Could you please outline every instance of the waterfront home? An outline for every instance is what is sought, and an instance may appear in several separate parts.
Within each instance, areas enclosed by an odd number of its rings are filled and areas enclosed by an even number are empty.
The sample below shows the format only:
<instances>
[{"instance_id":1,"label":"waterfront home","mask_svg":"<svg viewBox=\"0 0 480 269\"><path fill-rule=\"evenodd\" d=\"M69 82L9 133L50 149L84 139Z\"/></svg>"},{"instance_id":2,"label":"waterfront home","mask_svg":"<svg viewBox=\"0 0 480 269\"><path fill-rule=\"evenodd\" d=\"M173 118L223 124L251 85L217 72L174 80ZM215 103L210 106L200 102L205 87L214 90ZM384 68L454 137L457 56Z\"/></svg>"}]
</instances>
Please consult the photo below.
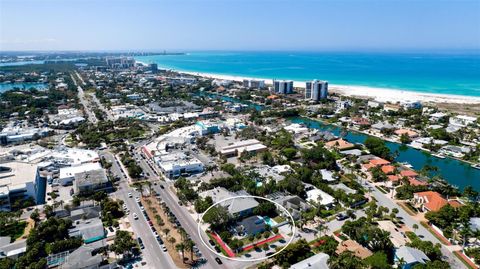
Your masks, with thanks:
<instances>
[{"instance_id":1,"label":"waterfront home","mask_svg":"<svg viewBox=\"0 0 480 269\"><path fill-rule=\"evenodd\" d=\"M345 150L350 149L354 147L354 144L351 143L341 138L336 140L335 140L325 143L325 147L328 149L332 149Z\"/></svg>"},{"instance_id":2,"label":"waterfront home","mask_svg":"<svg viewBox=\"0 0 480 269\"><path fill-rule=\"evenodd\" d=\"M232 192L222 187L218 187L213 189L205 191L199 194L201 197L205 198L209 195L212 199L213 203L221 202L220 205L227 209L230 214L234 216L247 216L252 214L253 209L260 204L253 198L249 197L241 197L234 199L234 197L243 196L251 196L245 191ZM231 197L233 199L227 199Z\"/></svg>"},{"instance_id":3,"label":"waterfront home","mask_svg":"<svg viewBox=\"0 0 480 269\"><path fill-rule=\"evenodd\" d=\"M445 145L440 150L440 152L446 155L452 156L458 158L462 158L465 154L470 152L471 151L470 147L463 146Z\"/></svg>"},{"instance_id":4,"label":"waterfront home","mask_svg":"<svg viewBox=\"0 0 480 269\"><path fill-rule=\"evenodd\" d=\"M401 136L405 134L406 135L410 138L415 138L419 136L420 135L416 132L411 130L405 129L398 129L400 130L395 130L394 132L396 135L400 137Z\"/></svg>"},{"instance_id":5,"label":"waterfront home","mask_svg":"<svg viewBox=\"0 0 480 269\"><path fill-rule=\"evenodd\" d=\"M352 124L355 126L363 127L367 127L371 125L370 121L366 118L360 117L356 117L352 119Z\"/></svg>"},{"instance_id":6,"label":"waterfront home","mask_svg":"<svg viewBox=\"0 0 480 269\"><path fill-rule=\"evenodd\" d=\"M435 212L439 210L446 205L449 204L454 207L458 207L462 205L455 200L449 201L443 197L438 192L432 191L426 191L422 192L414 193L414 196L411 201L412 205L416 208L423 212L431 211Z\"/></svg>"},{"instance_id":7,"label":"waterfront home","mask_svg":"<svg viewBox=\"0 0 480 269\"><path fill-rule=\"evenodd\" d=\"M430 260L425 254L425 253L420 250L413 248L405 246L403 246L395 250L395 255L394 259L397 264L401 260L405 263L399 268L406 269L410 269L414 267L415 265L419 264L423 264Z\"/></svg>"},{"instance_id":8,"label":"waterfront home","mask_svg":"<svg viewBox=\"0 0 480 269\"><path fill-rule=\"evenodd\" d=\"M394 130L395 128L394 126L388 123L380 122L378 123L376 123L371 126L374 129L379 131Z\"/></svg>"}]
</instances>

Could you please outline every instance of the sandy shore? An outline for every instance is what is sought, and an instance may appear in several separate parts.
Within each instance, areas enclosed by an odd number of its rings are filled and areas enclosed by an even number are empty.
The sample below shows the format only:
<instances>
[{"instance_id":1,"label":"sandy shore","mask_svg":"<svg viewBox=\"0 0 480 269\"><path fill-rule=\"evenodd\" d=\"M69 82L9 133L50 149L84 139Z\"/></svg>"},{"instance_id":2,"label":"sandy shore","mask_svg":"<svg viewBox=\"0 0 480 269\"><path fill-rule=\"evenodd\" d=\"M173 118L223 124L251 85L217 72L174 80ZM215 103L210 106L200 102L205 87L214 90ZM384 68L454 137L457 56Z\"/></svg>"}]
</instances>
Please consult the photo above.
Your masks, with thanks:
<instances>
[{"instance_id":1,"label":"sandy shore","mask_svg":"<svg viewBox=\"0 0 480 269\"><path fill-rule=\"evenodd\" d=\"M329 91L340 94L341 95L368 98L383 102L421 101L423 103L439 103L462 104L480 104L480 97L465 96L459 95L439 94L419 92L385 88L379 88L363 86L347 85L341 85L329 84ZM187 74L199 76L216 79L220 79L238 81L242 81L245 79L251 79L264 80L266 84L272 85L272 79L256 78L237 76L216 74L196 72L181 71L172 69L174 71ZM305 82L299 81L294 81L294 87L305 88Z\"/></svg>"}]
</instances>

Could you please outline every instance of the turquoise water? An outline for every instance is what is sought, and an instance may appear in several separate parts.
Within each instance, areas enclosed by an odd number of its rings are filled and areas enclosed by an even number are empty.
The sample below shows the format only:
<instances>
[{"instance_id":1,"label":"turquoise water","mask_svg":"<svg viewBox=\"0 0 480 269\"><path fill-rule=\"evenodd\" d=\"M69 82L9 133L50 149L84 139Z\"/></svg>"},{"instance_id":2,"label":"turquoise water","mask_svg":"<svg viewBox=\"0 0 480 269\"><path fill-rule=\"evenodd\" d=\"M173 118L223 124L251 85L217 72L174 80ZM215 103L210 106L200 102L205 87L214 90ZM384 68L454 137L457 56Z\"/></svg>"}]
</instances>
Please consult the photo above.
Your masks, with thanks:
<instances>
[{"instance_id":1,"label":"turquoise water","mask_svg":"<svg viewBox=\"0 0 480 269\"><path fill-rule=\"evenodd\" d=\"M415 170L420 170L426 164L432 165L438 167L438 174L450 184L457 187L461 190L467 186L471 186L478 191L480 191L480 170L472 168L469 164L450 158L441 159L433 156L426 152L396 143L385 141L388 148L393 152L399 152L395 160L399 162L407 162L411 164ZM333 125L324 124L320 122L300 117L290 119L294 123L301 123L306 124L309 128L313 128L325 131L329 131L338 136L342 136L342 129ZM344 138L353 143L364 143L368 136L364 134L355 132L347 132ZM201 94L231 102L235 102L248 103L234 98L208 93L201 93ZM254 106L260 111L263 107L259 105Z\"/></svg>"},{"instance_id":2,"label":"turquoise water","mask_svg":"<svg viewBox=\"0 0 480 269\"><path fill-rule=\"evenodd\" d=\"M17 88L20 89L26 89L35 88L39 90L43 90L48 88L48 84L44 83L0 83L0 93Z\"/></svg>"},{"instance_id":3,"label":"turquoise water","mask_svg":"<svg viewBox=\"0 0 480 269\"><path fill-rule=\"evenodd\" d=\"M328 80L331 84L352 85L408 90L421 92L475 96L480 96L480 52L444 53L359 53L321 52L194 52L183 55L159 55L134 57L139 61L147 63L156 63L161 67L184 71L211 73L272 79L289 79L303 81L315 79Z\"/></svg>"},{"instance_id":4,"label":"turquoise water","mask_svg":"<svg viewBox=\"0 0 480 269\"><path fill-rule=\"evenodd\" d=\"M399 144L386 141L386 146L393 152L398 152L398 156L395 161L402 162L407 162L411 164L415 170L420 170L423 166L427 164L438 167L438 172L448 183L461 189L469 185L480 192L480 170L472 168L469 164L450 158L441 159L433 156L423 151ZM341 128L331 125L324 124L320 122L304 118L298 117L290 120L294 123L305 123L309 128L313 128L334 133L335 135L340 136L342 132ZM343 137L347 140L353 143L361 143L363 144L368 136L364 134L353 132L349 132Z\"/></svg>"},{"instance_id":5,"label":"turquoise water","mask_svg":"<svg viewBox=\"0 0 480 269\"><path fill-rule=\"evenodd\" d=\"M264 216L262 217L265 223L271 227L274 227L277 223L269 217L268 216Z\"/></svg>"}]
</instances>

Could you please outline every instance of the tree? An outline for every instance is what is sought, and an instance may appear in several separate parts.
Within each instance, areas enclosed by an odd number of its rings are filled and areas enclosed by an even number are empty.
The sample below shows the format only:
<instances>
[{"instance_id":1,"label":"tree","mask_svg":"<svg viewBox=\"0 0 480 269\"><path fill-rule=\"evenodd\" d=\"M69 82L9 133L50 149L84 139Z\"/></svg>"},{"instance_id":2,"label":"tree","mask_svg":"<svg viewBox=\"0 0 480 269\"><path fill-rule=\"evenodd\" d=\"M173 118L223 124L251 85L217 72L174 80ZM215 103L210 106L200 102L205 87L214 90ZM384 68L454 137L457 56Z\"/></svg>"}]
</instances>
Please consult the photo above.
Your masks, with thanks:
<instances>
[{"instance_id":1,"label":"tree","mask_svg":"<svg viewBox=\"0 0 480 269\"><path fill-rule=\"evenodd\" d=\"M290 148L285 148L281 151L283 155L288 160L290 160L294 159L297 154L297 150L294 148L288 147Z\"/></svg>"},{"instance_id":2,"label":"tree","mask_svg":"<svg viewBox=\"0 0 480 269\"><path fill-rule=\"evenodd\" d=\"M137 246L136 242L133 239L130 233L126 231L121 230L117 230L116 235L114 242L110 247L117 255L120 254L131 253L132 249Z\"/></svg>"},{"instance_id":3,"label":"tree","mask_svg":"<svg viewBox=\"0 0 480 269\"><path fill-rule=\"evenodd\" d=\"M205 222L210 224L212 229L216 229L221 227L226 224L229 220L229 215L226 209L220 206L216 206L211 208L211 209L204 213L202 220Z\"/></svg>"},{"instance_id":4,"label":"tree","mask_svg":"<svg viewBox=\"0 0 480 269\"><path fill-rule=\"evenodd\" d=\"M336 255L336 252L339 242L330 236L324 236L320 238L319 239L317 242L321 242L318 247L316 247L317 251L318 249L319 251L329 255L332 256Z\"/></svg>"},{"instance_id":5,"label":"tree","mask_svg":"<svg viewBox=\"0 0 480 269\"><path fill-rule=\"evenodd\" d=\"M365 141L364 143L367 148L370 152L371 153L382 158L389 160L393 160L390 149L386 146L384 141L382 139L374 137L368 137Z\"/></svg>"},{"instance_id":6,"label":"tree","mask_svg":"<svg viewBox=\"0 0 480 269\"><path fill-rule=\"evenodd\" d=\"M40 215L38 209L36 209L31 213L30 217L35 223L35 224L39 222L40 220Z\"/></svg>"},{"instance_id":7,"label":"tree","mask_svg":"<svg viewBox=\"0 0 480 269\"><path fill-rule=\"evenodd\" d=\"M184 252L185 250L185 245L182 243L178 243L180 244L176 244L175 247L175 248L177 252L180 251L182 256L182 262L185 262Z\"/></svg>"},{"instance_id":8,"label":"tree","mask_svg":"<svg viewBox=\"0 0 480 269\"><path fill-rule=\"evenodd\" d=\"M416 231L419 227L418 224L413 224L412 228Z\"/></svg>"},{"instance_id":9,"label":"tree","mask_svg":"<svg viewBox=\"0 0 480 269\"><path fill-rule=\"evenodd\" d=\"M268 201L262 201L258 206L254 208L253 213L256 215L272 217L274 217L278 215L277 213L275 204L272 203Z\"/></svg>"},{"instance_id":10,"label":"tree","mask_svg":"<svg viewBox=\"0 0 480 269\"><path fill-rule=\"evenodd\" d=\"M332 269L343 269L347 268L352 269L361 269L365 268L365 266L360 259L355 256L350 252L346 251L335 257L336 256L331 256L328 262L329 268Z\"/></svg>"},{"instance_id":11,"label":"tree","mask_svg":"<svg viewBox=\"0 0 480 269\"><path fill-rule=\"evenodd\" d=\"M387 256L384 252L380 251L379 252L375 252L372 256L366 258L365 260L365 264L369 266L370 269L390 269L393 267L388 263L388 259Z\"/></svg>"},{"instance_id":12,"label":"tree","mask_svg":"<svg viewBox=\"0 0 480 269\"><path fill-rule=\"evenodd\" d=\"M243 241L236 238L234 238L234 240L233 238L229 244L230 247L237 253L238 253L242 250L244 243L243 245Z\"/></svg>"},{"instance_id":13,"label":"tree","mask_svg":"<svg viewBox=\"0 0 480 269\"><path fill-rule=\"evenodd\" d=\"M401 133L400 140L402 144L408 144L412 141L411 140L407 133L403 133L402 135Z\"/></svg>"},{"instance_id":14,"label":"tree","mask_svg":"<svg viewBox=\"0 0 480 269\"><path fill-rule=\"evenodd\" d=\"M184 244L185 248L185 250L190 252L190 260L193 261L193 252L195 244L191 239L187 239L189 240L186 240Z\"/></svg>"},{"instance_id":15,"label":"tree","mask_svg":"<svg viewBox=\"0 0 480 269\"><path fill-rule=\"evenodd\" d=\"M288 268L292 265L313 255L313 254L309 245L304 239L301 239L296 242L289 245L281 252L278 253L274 258L276 263L284 268Z\"/></svg>"}]
</instances>

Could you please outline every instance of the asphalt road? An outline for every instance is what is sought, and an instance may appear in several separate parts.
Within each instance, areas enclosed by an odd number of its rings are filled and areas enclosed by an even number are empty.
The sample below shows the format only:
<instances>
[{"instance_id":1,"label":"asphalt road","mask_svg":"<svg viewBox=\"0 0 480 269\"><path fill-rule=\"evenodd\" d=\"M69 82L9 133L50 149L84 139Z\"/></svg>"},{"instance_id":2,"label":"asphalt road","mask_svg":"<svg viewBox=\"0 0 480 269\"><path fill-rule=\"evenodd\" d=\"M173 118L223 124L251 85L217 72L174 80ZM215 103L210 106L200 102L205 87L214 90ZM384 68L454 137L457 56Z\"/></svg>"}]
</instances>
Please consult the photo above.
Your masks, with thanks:
<instances>
[{"instance_id":1,"label":"asphalt road","mask_svg":"<svg viewBox=\"0 0 480 269\"><path fill-rule=\"evenodd\" d=\"M454 268L468 268L449 250L433 235L416 220L411 217L403 208L398 205L386 195L381 192L376 188L369 182L367 183L371 190L371 194L378 200L377 204L386 207L390 209L390 212L393 208L397 208L400 212L396 215L401 217L403 221L408 227L412 228L414 224L417 224L419 228L415 230L415 234L421 237L423 237L422 240L430 241L434 243L434 244L438 243L442 246L441 250L444 257L450 264Z\"/></svg>"},{"instance_id":2,"label":"asphalt road","mask_svg":"<svg viewBox=\"0 0 480 269\"><path fill-rule=\"evenodd\" d=\"M176 268L176 267L172 259L168 253L162 251L148 224L141 211L140 208L136 202L134 197L140 196L140 194L132 189L127 183L122 171L112 154L107 151L102 151L101 155L105 157L106 160L112 162L112 166L111 170L114 176L120 176L121 179L118 190L111 195L114 197L123 200L130 212L128 218L131 224L136 237L141 237L145 247L142 251L144 259L148 268L159 268L158 265L161 265L162 268ZM138 216L138 220L134 220L133 215L135 212ZM127 197L129 192L134 196L131 198Z\"/></svg>"}]
</instances>

